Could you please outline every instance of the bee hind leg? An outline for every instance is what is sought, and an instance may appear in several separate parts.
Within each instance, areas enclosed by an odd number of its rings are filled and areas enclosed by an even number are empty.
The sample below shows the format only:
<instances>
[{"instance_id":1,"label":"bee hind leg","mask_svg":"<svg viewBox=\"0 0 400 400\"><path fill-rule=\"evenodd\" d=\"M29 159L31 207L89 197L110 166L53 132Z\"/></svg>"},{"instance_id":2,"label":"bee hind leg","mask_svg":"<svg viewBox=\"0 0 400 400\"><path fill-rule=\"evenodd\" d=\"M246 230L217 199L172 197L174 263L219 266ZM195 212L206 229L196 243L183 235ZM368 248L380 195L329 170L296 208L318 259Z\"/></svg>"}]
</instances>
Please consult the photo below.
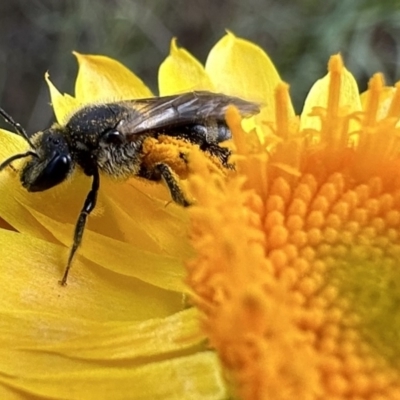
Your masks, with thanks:
<instances>
[{"instance_id":1,"label":"bee hind leg","mask_svg":"<svg viewBox=\"0 0 400 400\"><path fill-rule=\"evenodd\" d=\"M162 179L168 188L172 197L173 201L182 206L187 207L191 205L191 202L187 200L187 199L180 186L179 181L175 174L170 167L166 164L162 163L158 163L155 167L156 170L160 175Z\"/></svg>"}]
</instances>

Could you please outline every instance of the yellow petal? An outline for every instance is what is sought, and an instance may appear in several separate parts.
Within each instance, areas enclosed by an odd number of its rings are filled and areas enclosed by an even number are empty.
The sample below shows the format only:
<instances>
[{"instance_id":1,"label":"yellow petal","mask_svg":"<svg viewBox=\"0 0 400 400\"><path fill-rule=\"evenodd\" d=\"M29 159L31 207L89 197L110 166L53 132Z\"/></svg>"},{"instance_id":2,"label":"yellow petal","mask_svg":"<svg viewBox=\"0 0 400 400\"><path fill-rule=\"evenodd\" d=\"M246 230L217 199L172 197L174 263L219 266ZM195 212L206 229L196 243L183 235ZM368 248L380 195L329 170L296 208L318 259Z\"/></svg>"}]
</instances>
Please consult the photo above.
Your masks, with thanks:
<instances>
[{"instance_id":1,"label":"yellow petal","mask_svg":"<svg viewBox=\"0 0 400 400\"><path fill-rule=\"evenodd\" d=\"M199 317L197 309L190 308L163 318L156 318L143 321L110 321L94 322L76 318L66 322L63 317L56 314L47 315L46 319L52 324L47 327L50 334L45 338L41 335L39 327L33 321L39 317L36 312L27 312L19 314L5 311L3 320L7 327L8 333L6 340L18 334L18 326L30 324L30 329L25 330L18 335L18 340L22 342L25 349L31 347L54 354L69 356L83 361L98 360L121 361L136 360L140 363L146 363L154 361L162 354L193 352L195 346L200 347L205 338L199 331ZM63 334L59 331L61 325Z\"/></svg>"},{"instance_id":2,"label":"yellow petal","mask_svg":"<svg viewBox=\"0 0 400 400\"><path fill-rule=\"evenodd\" d=\"M4 230L0 230L0 265L2 272L0 283L2 296L1 309L6 310L28 309L45 315L54 310L59 310L65 319L72 318L85 318L91 321L118 320L141 320L158 317L163 317L182 309L182 296L177 293L160 289L136 279L116 274L107 270L101 269L88 262L82 263L78 257L74 263L74 277L73 284L63 287L57 283L65 267L59 261L65 259L65 248L24 234Z\"/></svg>"},{"instance_id":3,"label":"yellow petal","mask_svg":"<svg viewBox=\"0 0 400 400\"><path fill-rule=\"evenodd\" d=\"M46 374L40 374L34 371L22 379L17 380L8 374L2 374L0 381L3 385L23 393L19 399L34 398L67 398L73 400L83 399L88 400L129 399L133 400L174 399L208 399L223 400L229 396L223 382L222 374L217 356L209 351L184 357L172 358L155 363L145 364L128 368L124 366L114 368L107 366L93 365L77 371L74 365L60 370L49 363ZM56 365L59 365L60 358L56 358ZM31 362L35 362L36 356Z\"/></svg>"},{"instance_id":4,"label":"yellow petal","mask_svg":"<svg viewBox=\"0 0 400 400\"><path fill-rule=\"evenodd\" d=\"M182 263L182 258L178 258L170 257L165 254L158 254L153 252L145 251L140 247L104 236L90 230L86 231L83 243L79 251L79 255L83 256L101 266L119 274L136 278L158 287L179 292L183 292L185 288L183 283L184 275ZM57 222L33 210L30 210L36 219L49 229L53 233L55 237L67 247L71 247L71 235L75 225ZM71 272L70 283L73 284L75 275Z\"/></svg>"},{"instance_id":5,"label":"yellow petal","mask_svg":"<svg viewBox=\"0 0 400 400\"><path fill-rule=\"evenodd\" d=\"M396 89L393 87L389 87L385 86L383 74L377 73L370 80L368 90L361 94L360 98L363 110L367 113L365 123L373 125L375 122L386 118L391 110L392 104L396 94ZM398 112L393 115L397 117ZM370 114L372 110L373 115Z\"/></svg>"},{"instance_id":6,"label":"yellow petal","mask_svg":"<svg viewBox=\"0 0 400 400\"><path fill-rule=\"evenodd\" d=\"M49 89L52 107L57 121L60 125L65 125L68 121L72 114L76 111L81 107L81 103L71 96L67 94L61 94L49 79L49 75L47 72L45 75L45 79Z\"/></svg>"},{"instance_id":7,"label":"yellow petal","mask_svg":"<svg viewBox=\"0 0 400 400\"><path fill-rule=\"evenodd\" d=\"M194 398L224 399L227 395L217 358L214 353L202 350L201 342L205 339L199 334L197 310L189 309L164 318L155 318L140 322L125 320L114 320L105 312L103 321L95 321L77 316L60 313L68 303L55 305L51 313L40 313L30 307L23 309L16 308L22 304L17 302L12 311L0 307L0 317L2 321L0 332L0 398L24 399L38 396L43 397L79 399L100 399L119 398L123 399L184 398L189 395ZM118 303L108 302L108 308L118 307ZM77 307L72 301L71 308Z\"/></svg>"},{"instance_id":8,"label":"yellow petal","mask_svg":"<svg viewBox=\"0 0 400 400\"><path fill-rule=\"evenodd\" d=\"M14 228L4 220L0 217L0 228L10 230L14 230Z\"/></svg>"},{"instance_id":9,"label":"yellow petal","mask_svg":"<svg viewBox=\"0 0 400 400\"><path fill-rule=\"evenodd\" d=\"M75 86L75 96L78 101L85 104L142 98L147 98L153 96L150 90L140 79L122 64L108 57L96 55L84 55L74 52L79 64L79 70Z\"/></svg>"},{"instance_id":10,"label":"yellow petal","mask_svg":"<svg viewBox=\"0 0 400 400\"><path fill-rule=\"evenodd\" d=\"M262 49L249 41L235 37L232 33L228 32L212 49L208 56L206 64L206 70L210 77L217 91L230 95L239 97L254 101L260 102L264 107L263 112L264 119L271 121L275 121L275 98L274 93L277 86L281 80L278 73L270 59Z\"/></svg>"},{"instance_id":11,"label":"yellow petal","mask_svg":"<svg viewBox=\"0 0 400 400\"><path fill-rule=\"evenodd\" d=\"M29 147L26 141L20 136L12 132L0 128L0 138L1 142L0 151L0 164L8 157L16 153L26 151Z\"/></svg>"},{"instance_id":12,"label":"yellow petal","mask_svg":"<svg viewBox=\"0 0 400 400\"><path fill-rule=\"evenodd\" d=\"M188 245L186 227L188 223L188 217L187 210L171 202L170 195L165 186L160 183L147 184L139 180L133 178L125 184L107 179L102 179L102 192L108 196L104 200L112 210L113 216L119 224L120 228L124 230L124 240L146 250L178 257L188 257L191 253ZM137 222L140 215L140 223Z\"/></svg>"},{"instance_id":13,"label":"yellow petal","mask_svg":"<svg viewBox=\"0 0 400 400\"><path fill-rule=\"evenodd\" d=\"M171 43L170 54L160 66L158 76L160 96L164 96L169 95L197 90L206 90L213 91L214 87L204 68L197 59L194 58L189 52L184 49L177 47L176 39L172 39Z\"/></svg>"},{"instance_id":14,"label":"yellow petal","mask_svg":"<svg viewBox=\"0 0 400 400\"><path fill-rule=\"evenodd\" d=\"M317 81L311 89L306 99L302 113L301 120L301 129L315 129L319 130L321 126L321 120L311 115L314 107L322 107L327 109L327 113L335 117L340 115L348 114L362 110L361 103L357 83L352 74L344 67L340 55L332 56L329 65L329 73L323 78Z\"/></svg>"}]
</instances>

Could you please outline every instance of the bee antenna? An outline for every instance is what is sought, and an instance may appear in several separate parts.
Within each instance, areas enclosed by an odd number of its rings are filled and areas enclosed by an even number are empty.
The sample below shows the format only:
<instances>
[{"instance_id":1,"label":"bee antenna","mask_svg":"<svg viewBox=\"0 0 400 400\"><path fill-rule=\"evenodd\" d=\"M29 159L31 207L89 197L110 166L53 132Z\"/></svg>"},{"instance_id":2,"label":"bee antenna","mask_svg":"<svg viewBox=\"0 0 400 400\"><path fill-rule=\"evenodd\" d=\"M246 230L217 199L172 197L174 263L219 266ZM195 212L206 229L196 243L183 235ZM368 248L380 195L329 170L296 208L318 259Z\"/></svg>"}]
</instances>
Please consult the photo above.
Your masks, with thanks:
<instances>
[{"instance_id":1,"label":"bee antenna","mask_svg":"<svg viewBox=\"0 0 400 400\"><path fill-rule=\"evenodd\" d=\"M17 134L24 138L33 150L37 150L33 144L24 128L11 117L6 111L1 108L0 109L0 114L8 124L12 126L15 130Z\"/></svg>"},{"instance_id":2,"label":"bee antenna","mask_svg":"<svg viewBox=\"0 0 400 400\"><path fill-rule=\"evenodd\" d=\"M16 154L10 157L0 164L0 171L1 171L6 167L12 163L14 161L18 159L24 158L30 156L38 157L37 153L36 153L31 150L26 151L28 152Z\"/></svg>"}]
</instances>

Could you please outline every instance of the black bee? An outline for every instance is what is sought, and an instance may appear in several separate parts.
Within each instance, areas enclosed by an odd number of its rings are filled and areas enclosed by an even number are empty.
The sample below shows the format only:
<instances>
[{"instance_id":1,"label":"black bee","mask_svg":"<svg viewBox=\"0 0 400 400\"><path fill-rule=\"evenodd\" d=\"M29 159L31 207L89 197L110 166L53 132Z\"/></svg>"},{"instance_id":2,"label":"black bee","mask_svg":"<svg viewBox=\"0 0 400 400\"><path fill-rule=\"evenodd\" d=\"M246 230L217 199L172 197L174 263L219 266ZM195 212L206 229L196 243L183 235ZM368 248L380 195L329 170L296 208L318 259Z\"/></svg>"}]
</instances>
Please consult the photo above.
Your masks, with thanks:
<instances>
[{"instance_id":1,"label":"black bee","mask_svg":"<svg viewBox=\"0 0 400 400\"><path fill-rule=\"evenodd\" d=\"M64 274L60 283L66 285L69 270L74 256L81 242L87 218L95 207L100 183L100 172L116 178L140 177L152 181L164 181L174 201L184 207L190 204L180 187L178 176L182 176L182 171L174 171L173 166L164 160L159 160L146 152L146 143L150 140L161 141L167 137L198 147L212 158L217 159L222 167L228 168L233 167L229 163L230 150L220 146L221 142L231 138L231 133L225 121L225 113L229 105L235 106L244 118L259 113L259 105L237 98L203 91L172 96L88 105L77 111L64 126L54 124L46 130L37 132L30 138L26 132L13 118L0 108L0 113L6 121L13 126L17 134L23 137L31 148L23 153L13 155L0 164L0 171L17 159L28 158L20 172L21 184L30 192L44 191L58 185L69 177L77 166L88 176L92 178L92 184L76 223L72 245Z\"/></svg>"}]
</instances>

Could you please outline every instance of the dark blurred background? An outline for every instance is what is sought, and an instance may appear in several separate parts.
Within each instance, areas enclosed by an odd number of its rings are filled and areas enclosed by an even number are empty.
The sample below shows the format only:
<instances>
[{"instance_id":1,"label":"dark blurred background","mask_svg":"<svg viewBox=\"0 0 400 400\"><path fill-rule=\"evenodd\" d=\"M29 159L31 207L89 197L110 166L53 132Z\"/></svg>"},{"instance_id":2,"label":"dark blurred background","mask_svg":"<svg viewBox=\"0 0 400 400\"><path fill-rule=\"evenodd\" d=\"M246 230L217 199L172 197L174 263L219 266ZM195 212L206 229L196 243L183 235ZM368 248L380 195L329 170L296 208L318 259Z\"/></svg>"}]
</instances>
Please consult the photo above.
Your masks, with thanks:
<instances>
[{"instance_id":1,"label":"dark blurred background","mask_svg":"<svg viewBox=\"0 0 400 400\"><path fill-rule=\"evenodd\" d=\"M87 53L108 55L118 59L138 74L156 93L158 66L168 54L171 37L177 37L179 45L185 47L204 64L209 50L224 34L226 29L261 46L271 57L284 80L290 83L296 111L300 112L306 94L313 82L325 74L328 59L331 54L341 52L348 67L357 78L361 90L365 89L369 77L378 70L384 73L389 85L399 79L400 1L343 0L174 0L0 0L0 104L31 132L45 127L53 119L47 89L42 75L49 69L53 82L63 91L73 94L73 84L77 68L71 50Z\"/></svg>"}]
</instances>

